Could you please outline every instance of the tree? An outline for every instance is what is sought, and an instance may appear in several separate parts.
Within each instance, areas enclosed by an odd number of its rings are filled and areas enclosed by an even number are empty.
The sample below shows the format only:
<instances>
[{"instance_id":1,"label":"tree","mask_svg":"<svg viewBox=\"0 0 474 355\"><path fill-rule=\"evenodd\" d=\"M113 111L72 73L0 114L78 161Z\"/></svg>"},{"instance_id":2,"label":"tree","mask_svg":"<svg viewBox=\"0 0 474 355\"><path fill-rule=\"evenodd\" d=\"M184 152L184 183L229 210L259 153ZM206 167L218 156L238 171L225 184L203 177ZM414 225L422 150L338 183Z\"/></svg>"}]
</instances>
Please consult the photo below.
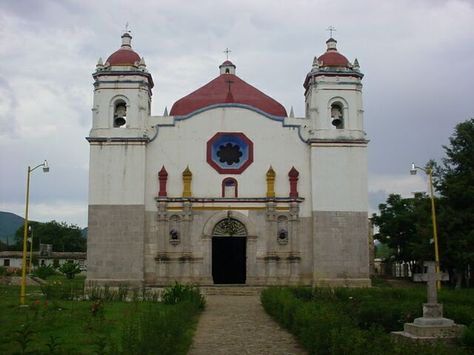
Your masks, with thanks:
<instances>
[{"instance_id":1,"label":"tree","mask_svg":"<svg viewBox=\"0 0 474 355\"><path fill-rule=\"evenodd\" d=\"M33 249L38 251L40 242L43 244L53 244L53 251L78 252L82 252L86 251L86 240L82 235L81 229L77 226L72 224L70 225L64 222L59 223L55 221L45 223L35 222L28 223L30 224L33 234ZM23 225L16 231L17 247L18 251L22 248L23 234Z\"/></svg>"},{"instance_id":2,"label":"tree","mask_svg":"<svg viewBox=\"0 0 474 355\"><path fill-rule=\"evenodd\" d=\"M449 138L450 146L443 146L446 154L442 166L437 166L435 177L436 187L442 198L442 209L440 213L441 249L441 260L453 273L458 275L460 281L470 266L471 270L474 266L474 118L456 125L453 135Z\"/></svg>"},{"instance_id":3,"label":"tree","mask_svg":"<svg viewBox=\"0 0 474 355\"><path fill-rule=\"evenodd\" d=\"M412 268L414 261L422 262L420 261L433 258L434 251L431 241L431 230L432 226L430 218L430 201L426 194L417 193L413 198L403 198L397 194L391 194L387 199L386 203L379 205L380 215L373 214L372 218L373 224L379 227L379 232L373 237L389 247L392 252L391 259L398 261L408 262Z\"/></svg>"}]
</instances>

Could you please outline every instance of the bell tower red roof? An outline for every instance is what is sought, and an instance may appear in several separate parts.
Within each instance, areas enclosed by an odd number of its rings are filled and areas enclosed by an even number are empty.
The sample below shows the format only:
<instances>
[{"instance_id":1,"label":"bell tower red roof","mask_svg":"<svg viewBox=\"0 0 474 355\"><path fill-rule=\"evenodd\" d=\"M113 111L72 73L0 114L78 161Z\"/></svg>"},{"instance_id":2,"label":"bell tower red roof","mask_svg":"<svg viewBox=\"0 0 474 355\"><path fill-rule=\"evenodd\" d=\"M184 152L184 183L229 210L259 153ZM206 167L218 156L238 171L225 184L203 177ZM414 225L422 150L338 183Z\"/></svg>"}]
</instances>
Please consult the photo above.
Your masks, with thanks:
<instances>
[{"instance_id":1,"label":"bell tower red roof","mask_svg":"<svg viewBox=\"0 0 474 355\"><path fill-rule=\"evenodd\" d=\"M221 72L219 76L200 88L175 102L172 107L170 113L171 116L184 116L203 108L213 105L220 104L239 104L251 106L268 114L273 116L286 117L287 113L284 107L278 102L244 81L234 74L235 65L226 61L220 66ZM234 70L226 71L227 66Z\"/></svg>"},{"instance_id":2,"label":"bell tower red roof","mask_svg":"<svg viewBox=\"0 0 474 355\"><path fill-rule=\"evenodd\" d=\"M135 64L141 60L140 56L133 50L131 46L131 41L132 37L127 31L121 36L122 40L122 44L120 49L119 49L109 56L105 62L112 66L131 66Z\"/></svg>"}]
</instances>

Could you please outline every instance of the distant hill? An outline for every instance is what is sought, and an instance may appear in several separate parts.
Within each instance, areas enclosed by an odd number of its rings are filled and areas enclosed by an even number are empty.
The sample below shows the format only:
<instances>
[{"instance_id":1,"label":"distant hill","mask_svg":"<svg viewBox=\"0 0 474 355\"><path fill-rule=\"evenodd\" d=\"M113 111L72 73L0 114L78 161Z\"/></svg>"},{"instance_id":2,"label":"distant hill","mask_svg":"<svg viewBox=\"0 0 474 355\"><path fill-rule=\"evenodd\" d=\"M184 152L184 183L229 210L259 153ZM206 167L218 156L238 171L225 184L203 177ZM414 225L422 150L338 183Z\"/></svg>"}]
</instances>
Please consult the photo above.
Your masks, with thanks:
<instances>
[{"instance_id":1,"label":"distant hill","mask_svg":"<svg viewBox=\"0 0 474 355\"><path fill-rule=\"evenodd\" d=\"M0 241L6 243L8 239L10 245L14 243L15 239L15 234L18 229L23 225L24 221L23 217L17 215L13 213L0 211ZM81 233L84 238L87 238L87 227L83 229L82 228Z\"/></svg>"},{"instance_id":2,"label":"distant hill","mask_svg":"<svg viewBox=\"0 0 474 355\"><path fill-rule=\"evenodd\" d=\"M14 243L15 232L22 226L24 222L23 218L13 213L7 212L0 212L0 240L6 243L8 238L10 244Z\"/></svg>"}]
</instances>

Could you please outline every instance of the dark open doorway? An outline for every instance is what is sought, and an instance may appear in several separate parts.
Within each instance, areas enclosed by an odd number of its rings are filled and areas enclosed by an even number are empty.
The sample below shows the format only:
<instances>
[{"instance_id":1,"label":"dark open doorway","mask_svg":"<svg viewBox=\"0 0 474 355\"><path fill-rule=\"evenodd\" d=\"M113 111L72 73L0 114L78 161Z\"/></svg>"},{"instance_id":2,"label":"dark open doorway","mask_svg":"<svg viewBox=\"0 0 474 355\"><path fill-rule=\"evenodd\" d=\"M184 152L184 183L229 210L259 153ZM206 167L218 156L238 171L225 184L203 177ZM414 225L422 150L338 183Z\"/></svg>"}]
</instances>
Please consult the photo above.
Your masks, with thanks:
<instances>
[{"instance_id":1,"label":"dark open doorway","mask_svg":"<svg viewBox=\"0 0 474 355\"><path fill-rule=\"evenodd\" d=\"M228 237L212 237L212 271L213 279L215 284L245 284L246 280L246 237L226 236Z\"/></svg>"}]
</instances>

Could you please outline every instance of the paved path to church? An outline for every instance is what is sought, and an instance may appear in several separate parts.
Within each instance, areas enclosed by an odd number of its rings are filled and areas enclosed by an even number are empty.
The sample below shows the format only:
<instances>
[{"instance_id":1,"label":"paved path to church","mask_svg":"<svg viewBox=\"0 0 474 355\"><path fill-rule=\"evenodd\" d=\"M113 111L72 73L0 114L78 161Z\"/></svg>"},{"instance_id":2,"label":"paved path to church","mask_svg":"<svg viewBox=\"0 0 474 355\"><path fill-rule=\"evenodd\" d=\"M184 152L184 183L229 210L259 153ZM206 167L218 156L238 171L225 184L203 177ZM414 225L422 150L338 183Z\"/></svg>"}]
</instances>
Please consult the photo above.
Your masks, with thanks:
<instances>
[{"instance_id":1,"label":"paved path to church","mask_svg":"<svg viewBox=\"0 0 474 355\"><path fill-rule=\"evenodd\" d=\"M206 297L206 309L201 315L189 355L240 355L244 354L261 355L306 354L298 344L292 335L278 325L264 310L260 303L259 296L243 296L211 295Z\"/></svg>"}]
</instances>

